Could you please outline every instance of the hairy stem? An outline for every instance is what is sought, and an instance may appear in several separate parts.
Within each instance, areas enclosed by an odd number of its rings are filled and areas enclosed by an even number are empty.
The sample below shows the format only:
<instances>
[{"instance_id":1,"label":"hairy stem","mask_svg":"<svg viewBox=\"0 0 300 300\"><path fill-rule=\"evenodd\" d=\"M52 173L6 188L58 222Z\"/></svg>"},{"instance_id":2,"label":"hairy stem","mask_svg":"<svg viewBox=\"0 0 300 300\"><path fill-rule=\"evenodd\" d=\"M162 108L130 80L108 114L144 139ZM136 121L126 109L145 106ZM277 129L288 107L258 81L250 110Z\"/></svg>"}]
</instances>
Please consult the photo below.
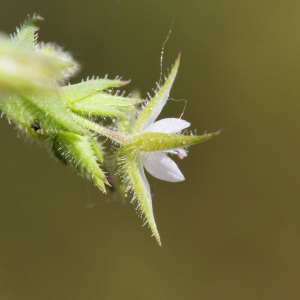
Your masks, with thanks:
<instances>
[{"instance_id":1,"label":"hairy stem","mask_svg":"<svg viewBox=\"0 0 300 300\"><path fill-rule=\"evenodd\" d=\"M113 131L104 127L76 114L72 113L72 114L74 118L78 123L91 130L109 138L113 141L119 143L117 144L121 144L125 141L125 137L119 133Z\"/></svg>"}]
</instances>

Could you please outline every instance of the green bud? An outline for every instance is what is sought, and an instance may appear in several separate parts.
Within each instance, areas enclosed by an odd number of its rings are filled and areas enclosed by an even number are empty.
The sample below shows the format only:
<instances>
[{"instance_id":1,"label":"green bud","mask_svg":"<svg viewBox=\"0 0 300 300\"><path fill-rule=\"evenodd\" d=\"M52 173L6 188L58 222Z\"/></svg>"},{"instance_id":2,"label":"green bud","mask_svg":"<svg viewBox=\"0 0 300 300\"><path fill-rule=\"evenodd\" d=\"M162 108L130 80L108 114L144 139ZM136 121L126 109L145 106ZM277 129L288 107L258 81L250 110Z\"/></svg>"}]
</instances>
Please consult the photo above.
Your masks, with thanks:
<instances>
[{"instance_id":1,"label":"green bud","mask_svg":"<svg viewBox=\"0 0 300 300\"><path fill-rule=\"evenodd\" d=\"M44 88L52 87L53 79L57 77L60 71L51 58L40 55L21 46L20 45L9 42L7 38L3 36L0 36L0 88L2 91L6 91L10 93L15 93L22 94L22 92L33 91L38 91Z\"/></svg>"},{"instance_id":2,"label":"green bud","mask_svg":"<svg viewBox=\"0 0 300 300\"><path fill-rule=\"evenodd\" d=\"M52 59L53 63L60 71L56 79L58 82L62 83L67 80L78 72L80 68L78 63L77 63L69 52L65 51L63 51L63 49L57 45L53 43L40 43L36 49L35 48L37 54L38 53L46 57L48 57Z\"/></svg>"}]
</instances>

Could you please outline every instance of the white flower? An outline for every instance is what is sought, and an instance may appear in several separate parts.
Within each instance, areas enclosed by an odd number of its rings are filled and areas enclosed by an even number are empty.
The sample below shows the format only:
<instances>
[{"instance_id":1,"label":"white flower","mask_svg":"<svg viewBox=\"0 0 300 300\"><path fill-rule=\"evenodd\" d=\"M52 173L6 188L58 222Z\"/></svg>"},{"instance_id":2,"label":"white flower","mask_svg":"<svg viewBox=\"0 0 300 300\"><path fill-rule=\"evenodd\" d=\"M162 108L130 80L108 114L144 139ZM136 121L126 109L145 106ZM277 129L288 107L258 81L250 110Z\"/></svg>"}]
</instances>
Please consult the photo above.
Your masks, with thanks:
<instances>
[{"instance_id":1,"label":"white flower","mask_svg":"<svg viewBox=\"0 0 300 300\"><path fill-rule=\"evenodd\" d=\"M141 160L143 165L148 172L153 176L161 180L172 182L179 182L185 179L183 175L176 164L172 159L168 157L166 153L176 154L183 158L187 156L187 151L182 147L178 147L180 148L164 151L145 151L141 152ZM181 119L171 118L168 118L157 121L142 131L145 132L153 132L171 134L175 134L179 133L183 130L190 126L190 123L186 121Z\"/></svg>"},{"instance_id":2,"label":"white flower","mask_svg":"<svg viewBox=\"0 0 300 300\"><path fill-rule=\"evenodd\" d=\"M159 179L172 182L179 182L185 179L183 175L173 160L168 157L166 153L177 154L181 159L187 155L185 147L192 145L211 138L215 134L208 134L201 136L189 136L180 134L180 132L190 126L190 123L181 119L171 118L163 119L155 122L167 101L174 80L176 76L179 64L179 58L178 58L163 86L157 91L155 95L142 111L133 126L128 135L123 143L118 156L124 165L124 181L128 183L128 188L132 189L134 194L133 199L138 199L138 209L141 210L145 217L145 225L148 221L149 226L159 245L161 245L160 237L155 222L152 205L152 199L149 184L144 173L144 168L153 176Z\"/></svg>"},{"instance_id":3,"label":"white flower","mask_svg":"<svg viewBox=\"0 0 300 300\"><path fill-rule=\"evenodd\" d=\"M170 90L176 76L180 60L180 56L179 56L174 67L173 68L168 79L155 96L140 115L135 125L133 129L136 129L138 123L139 127L139 133L143 133L152 132L170 134L176 134L190 126L190 123L181 119L173 118L167 118L155 122L155 121L161 112L167 101L169 96ZM170 149L166 151L145 151L141 152L141 161L146 170L153 176L164 181L177 182L183 181L185 178L173 160L166 155L166 153L178 154L182 158L187 156L187 151L181 147L176 149ZM143 122L138 122L140 119Z\"/></svg>"}]
</instances>

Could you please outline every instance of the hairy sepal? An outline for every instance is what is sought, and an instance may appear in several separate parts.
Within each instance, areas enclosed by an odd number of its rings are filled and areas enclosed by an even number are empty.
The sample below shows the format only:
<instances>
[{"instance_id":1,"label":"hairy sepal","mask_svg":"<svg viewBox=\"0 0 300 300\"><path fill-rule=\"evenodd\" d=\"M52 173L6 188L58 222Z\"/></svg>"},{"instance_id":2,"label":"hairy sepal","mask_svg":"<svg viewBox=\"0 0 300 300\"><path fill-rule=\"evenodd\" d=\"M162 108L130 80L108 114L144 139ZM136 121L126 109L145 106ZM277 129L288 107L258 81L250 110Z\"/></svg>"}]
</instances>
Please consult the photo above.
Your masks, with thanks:
<instances>
[{"instance_id":1,"label":"hairy sepal","mask_svg":"<svg viewBox=\"0 0 300 300\"><path fill-rule=\"evenodd\" d=\"M131 150L132 152L137 151L166 151L182 147L186 147L205 141L214 137L217 133L206 134L199 136L188 135L176 134L168 134L160 133L151 132L147 133L143 133L129 136L123 144L123 147Z\"/></svg>"},{"instance_id":2,"label":"hairy sepal","mask_svg":"<svg viewBox=\"0 0 300 300\"><path fill-rule=\"evenodd\" d=\"M100 150L98 149L96 150L94 138L90 136L86 135L82 136L74 133L63 131L59 131L56 133L50 135L53 140L52 145L52 150L57 157L65 163L71 163L81 175L85 172L90 175L98 187L105 193L105 187L104 183L108 183L105 176L98 163L102 158L102 153L100 156Z\"/></svg>"},{"instance_id":3,"label":"hairy sepal","mask_svg":"<svg viewBox=\"0 0 300 300\"><path fill-rule=\"evenodd\" d=\"M70 53L65 51L60 47L53 43L46 43L36 44L37 36L37 32L36 21L43 20L41 16L34 15L33 17L28 19L21 28L22 29L17 29L17 32L12 39L12 43L19 46L23 49L48 58L57 70L56 75L53 79L60 82L68 79L76 73L79 69L79 64L75 61Z\"/></svg>"},{"instance_id":4,"label":"hairy sepal","mask_svg":"<svg viewBox=\"0 0 300 300\"><path fill-rule=\"evenodd\" d=\"M80 135L84 132L83 128L79 125L76 122L62 101L57 93L50 91L45 91L39 94L39 97L36 97L32 94L27 94L26 100L35 106L41 111L43 115L41 119L39 119L40 123L40 127L45 130L53 131L54 130L60 130L69 131Z\"/></svg>"},{"instance_id":5,"label":"hairy sepal","mask_svg":"<svg viewBox=\"0 0 300 300\"><path fill-rule=\"evenodd\" d=\"M78 101L67 106L74 112L83 115L90 115L110 117L126 117L125 112L134 111L134 105L140 101L137 99L133 99L124 97L116 96L99 92L99 93L88 97L80 101Z\"/></svg>"},{"instance_id":6,"label":"hairy sepal","mask_svg":"<svg viewBox=\"0 0 300 300\"><path fill-rule=\"evenodd\" d=\"M32 16L34 17L27 19L21 27L21 29L17 29L17 32L12 39L13 43L22 46L23 49L33 50L33 49L35 45L37 36L36 37L36 32L38 29L36 26L36 22L42 20L43 20L43 18L37 15Z\"/></svg>"},{"instance_id":7,"label":"hairy sepal","mask_svg":"<svg viewBox=\"0 0 300 300\"><path fill-rule=\"evenodd\" d=\"M48 57L52 59L54 64L59 68L60 72L59 76L56 80L62 83L66 80L73 76L78 72L80 68L78 63L74 60L73 56L67 51L65 51L59 46L54 43L40 43L36 49L36 52L44 56Z\"/></svg>"},{"instance_id":8,"label":"hairy sepal","mask_svg":"<svg viewBox=\"0 0 300 300\"><path fill-rule=\"evenodd\" d=\"M82 100L90 96L94 95L103 90L109 88L114 88L123 86L129 83L129 81L122 81L118 79L113 80L105 79L92 79L87 81L76 84L64 86L59 88L59 92L62 99L66 104L71 104Z\"/></svg>"},{"instance_id":9,"label":"hairy sepal","mask_svg":"<svg viewBox=\"0 0 300 300\"><path fill-rule=\"evenodd\" d=\"M161 242L160 238L155 221L153 212L151 194L149 185L146 179L140 157L134 158L133 157L132 153L129 151L125 153L125 175L129 182L129 185L133 191L134 195L133 197L137 199L138 203L137 210L142 212L141 217L144 213L146 220L144 224L148 223L151 230L157 241L160 246Z\"/></svg>"},{"instance_id":10,"label":"hairy sepal","mask_svg":"<svg viewBox=\"0 0 300 300\"><path fill-rule=\"evenodd\" d=\"M132 133L142 132L144 128L151 125L156 119L160 113L167 101L169 96L170 90L175 79L178 69L180 61L180 57L179 55L167 79L163 85L156 93L155 95L143 110L140 114L135 124L132 129Z\"/></svg>"}]
</instances>

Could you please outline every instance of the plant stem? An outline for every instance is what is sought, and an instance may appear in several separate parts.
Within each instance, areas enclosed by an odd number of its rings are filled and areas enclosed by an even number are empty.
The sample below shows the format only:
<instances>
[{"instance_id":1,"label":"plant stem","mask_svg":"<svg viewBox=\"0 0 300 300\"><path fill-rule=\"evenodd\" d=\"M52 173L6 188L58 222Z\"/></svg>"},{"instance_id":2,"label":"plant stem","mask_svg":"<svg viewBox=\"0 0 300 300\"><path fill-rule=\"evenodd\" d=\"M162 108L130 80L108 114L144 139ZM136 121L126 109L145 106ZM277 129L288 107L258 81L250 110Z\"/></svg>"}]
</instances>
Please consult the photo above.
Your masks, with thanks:
<instances>
[{"instance_id":1,"label":"plant stem","mask_svg":"<svg viewBox=\"0 0 300 300\"><path fill-rule=\"evenodd\" d=\"M117 133L102 126L96 123L85 118L72 113L72 114L74 118L78 123L91 130L109 138L113 141L119 143L117 144L121 144L125 141L125 137L119 133Z\"/></svg>"}]
</instances>

